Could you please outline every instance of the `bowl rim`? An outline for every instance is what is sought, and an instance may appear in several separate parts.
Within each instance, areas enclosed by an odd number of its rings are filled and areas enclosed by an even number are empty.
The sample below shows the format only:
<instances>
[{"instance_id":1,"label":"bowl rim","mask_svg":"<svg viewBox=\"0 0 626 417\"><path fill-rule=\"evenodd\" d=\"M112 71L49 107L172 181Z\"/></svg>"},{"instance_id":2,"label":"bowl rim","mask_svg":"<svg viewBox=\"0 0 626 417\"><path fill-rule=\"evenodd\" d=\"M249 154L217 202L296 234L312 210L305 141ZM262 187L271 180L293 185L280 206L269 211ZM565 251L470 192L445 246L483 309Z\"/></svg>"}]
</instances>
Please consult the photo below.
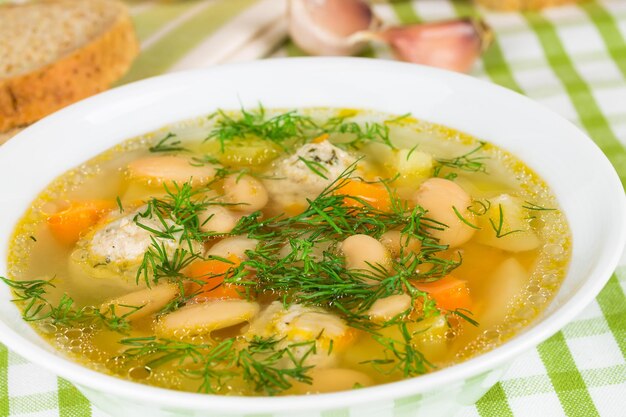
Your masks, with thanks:
<instances>
[{"instance_id":1,"label":"bowl rim","mask_svg":"<svg viewBox=\"0 0 626 417\"><path fill-rule=\"evenodd\" d=\"M523 333L525 337L514 337L492 350L455 365L421 376L361 389L324 394L275 397L250 397L203 394L178 391L150 386L107 375L77 364L69 359L34 344L14 330L0 319L0 339L12 350L34 363L83 387L122 397L174 408L180 408L253 413L317 409L341 408L356 404L400 398L421 392L432 391L452 382L472 377L502 365L548 338L577 316L595 297L602 289L617 266L626 242L626 216L615 221L613 229L613 241L617 243L605 263L598 265L570 299L554 311L548 320L537 320ZM615 192L611 197L613 203L626 213L626 200L620 180L609 162L594 142L569 121L520 94L496 85L462 74L410 64L361 58L285 58L224 65L201 69L161 75L112 89L67 107L38 122L32 126L44 125L48 119L71 118L80 115L88 102L91 107L115 98L122 93L129 95L136 91L160 87L192 75L212 76L216 68L248 68L253 71L256 66L267 66L279 69L286 66L291 68L315 66L321 63L327 65L365 65L381 71L412 71L423 76L433 76L443 79L455 79L484 90L490 90L504 100L514 100L539 109L564 125L576 129L604 159L607 181ZM0 148L0 152L9 152L13 147L12 143L26 138L34 127L29 127ZM6 263L6 255L0 262Z\"/></svg>"}]
</instances>

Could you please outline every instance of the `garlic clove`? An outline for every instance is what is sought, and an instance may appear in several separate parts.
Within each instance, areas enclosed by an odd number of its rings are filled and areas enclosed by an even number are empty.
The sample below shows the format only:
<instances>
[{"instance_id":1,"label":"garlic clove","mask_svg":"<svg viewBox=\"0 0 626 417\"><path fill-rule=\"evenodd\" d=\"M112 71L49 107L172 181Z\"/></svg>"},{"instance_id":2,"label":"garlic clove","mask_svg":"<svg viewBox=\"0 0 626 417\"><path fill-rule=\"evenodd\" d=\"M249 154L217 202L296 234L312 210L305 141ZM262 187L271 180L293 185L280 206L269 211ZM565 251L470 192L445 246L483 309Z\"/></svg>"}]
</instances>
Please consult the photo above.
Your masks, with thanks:
<instances>
[{"instance_id":1,"label":"garlic clove","mask_svg":"<svg viewBox=\"0 0 626 417\"><path fill-rule=\"evenodd\" d=\"M352 55L360 52L367 43L363 41L354 41L349 37L358 32L372 29L378 23L366 1L362 0L290 0L288 11L290 36L294 43L307 53L313 55L328 55L335 56Z\"/></svg>"},{"instance_id":2,"label":"garlic clove","mask_svg":"<svg viewBox=\"0 0 626 417\"><path fill-rule=\"evenodd\" d=\"M466 18L440 22L417 24L399 27L391 27L379 32L370 33L369 38L381 40L389 44L397 58L404 61L432 66L460 72L469 72L474 63L485 49L492 43L492 32L485 22L480 20ZM368 36L364 33L360 38L364 39Z\"/></svg>"}]
</instances>

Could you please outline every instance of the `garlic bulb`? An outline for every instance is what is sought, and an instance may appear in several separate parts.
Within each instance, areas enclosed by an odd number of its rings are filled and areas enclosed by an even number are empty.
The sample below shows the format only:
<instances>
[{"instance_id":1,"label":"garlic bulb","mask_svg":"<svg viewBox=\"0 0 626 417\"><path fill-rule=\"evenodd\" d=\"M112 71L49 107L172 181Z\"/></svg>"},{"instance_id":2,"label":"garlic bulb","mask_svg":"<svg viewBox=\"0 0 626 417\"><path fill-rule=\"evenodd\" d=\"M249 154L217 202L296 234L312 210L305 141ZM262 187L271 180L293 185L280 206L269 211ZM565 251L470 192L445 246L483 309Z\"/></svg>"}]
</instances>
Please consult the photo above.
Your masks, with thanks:
<instances>
[{"instance_id":1,"label":"garlic bulb","mask_svg":"<svg viewBox=\"0 0 626 417\"><path fill-rule=\"evenodd\" d=\"M373 29L377 22L368 4L363 0L289 0L289 33L294 43L307 53L313 55L352 55L358 53L367 43L362 40L353 41L350 36L361 31Z\"/></svg>"},{"instance_id":2,"label":"garlic bulb","mask_svg":"<svg viewBox=\"0 0 626 417\"><path fill-rule=\"evenodd\" d=\"M482 20L466 19L468 18L440 22L417 24L399 27L391 27L378 32L363 33L358 35L361 40L368 38L385 42L391 47L397 58L404 61L427 65L462 72L469 72L475 62L481 54L490 44L492 40L492 31Z\"/></svg>"}]
</instances>

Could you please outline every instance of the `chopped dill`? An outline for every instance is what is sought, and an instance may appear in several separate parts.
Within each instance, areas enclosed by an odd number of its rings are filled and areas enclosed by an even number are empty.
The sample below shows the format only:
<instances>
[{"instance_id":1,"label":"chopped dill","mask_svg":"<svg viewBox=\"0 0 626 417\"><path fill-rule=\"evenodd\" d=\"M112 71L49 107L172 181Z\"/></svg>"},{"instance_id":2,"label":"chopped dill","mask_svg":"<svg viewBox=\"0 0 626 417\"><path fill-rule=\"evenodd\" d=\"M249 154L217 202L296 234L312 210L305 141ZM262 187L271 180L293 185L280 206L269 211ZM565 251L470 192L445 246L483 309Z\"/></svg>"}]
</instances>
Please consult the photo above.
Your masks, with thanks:
<instances>
[{"instance_id":1,"label":"chopped dill","mask_svg":"<svg viewBox=\"0 0 626 417\"><path fill-rule=\"evenodd\" d=\"M307 132L316 130L316 126L310 117L301 115L295 111L291 111L273 116L267 117L265 109L260 105L256 111L248 111L242 108L240 117L232 117L222 110L217 111L208 117L215 120L215 126L204 140L217 140L220 144L221 151L224 152L226 142L244 138L248 136L254 136L260 139L273 142L284 150L288 149L290 145L289 141L307 136Z\"/></svg>"},{"instance_id":2,"label":"chopped dill","mask_svg":"<svg viewBox=\"0 0 626 417\"><path fill-rule=\"evenodd\" d=\"M412 280L436 280L448 274L459 265L460 261L439 257L438 253L447 248L439 243L427 233L426 227L437 227L436 223L426 217L423 209L419 206L412 208L401 201L388 189L393 209L389 212L379 211L368 202L357 197L340 194L343 181L351 176L355 169L354 165L347 169L316 198L309 201L309 206L301 213L291 217L278 217L270 219L261 219L257 216L242 220L231 233L238 235L243 234L263 242L255 250L246 252L247 258L226 281L231 283L250 282L250 271L254 271L257 290L280 293L288 303L296 302L331 307L355 322L362 321L362 315L379 298L402 293L408 289L416 297L423 294L410 285ZM354 234L364 233L377 238L387 231L398 229L408 238L419 240L423 248L418 254L408 251L387 269L379 265L370 265L370 270L349 270L338 250L338 242ZM343 204L346 199L353 199L363 206L357 207ZM430 269L419 272L419 266L425 263L431 265Z\"/></svg>"},{"instance_id":3,"label":"chopped dill","mask_svg":"<svg viewBox=\"0 0 626 417\"><path fill-rule=\"evenodd\" d=\"M206 393L214 393L227 380L234 376L233 371L227 368L235 360L234 339L227 339L215 345L205 344L194 344L179 340L161 339L150 335L150 337L127 338L119 341L121 345L128 346L120 356L124 363L131 364L139 363L151 370L170 363L177 365L178 372L193 379L197 379L201 381L198 391ZM180 366L186 364L185 368Z\"/></svg>"},{"instance_id":4,"label":"chopped dill","mask_svg":"<svg viewBox=\"0 0 626 417\"><path fill-rule=\"evenodd\" d=\"M124 208L122 204L121 200L119 196L116 196L116 203L120 214L124 212Z\"/></svg>"},{"instance_id":5,"label":"chopped dill","mask_svg":"<svg viewBox=\"0 0 626 417\"><path fill-rule=\"evenodd\" d=\"M468 226L474 229L478 230L482 229L480 227L470 222L464 217L462 215L455 206L452 206L452 208L455 214L459 219L462 222Z\"/></svg>"},{"instance_id":6,"label":"chopped dill","mask_svg":"<svg viewBox=\"0 0 626 417\"><path fill-rule=\"evenodd\" d=\"M220 163L218 159L210 155L205 154L201 157L194 156L191 159L190 165L194 166L199 167L207 165L214 165L218 166Z\"/></svg>"},{"instance_id":7,"label":"chopped dill","mask_svg":"<svg viewBox=\"0 0 626 417\"><path fill-rule=\"evenodd\" d=\"M322 164L313 160L309 160L299 156L298 159L305 164L305 166L315 174L320 177L324 179L328 180L328 177L322 172L324 171L328 172L328 169Z\"/></svg>"},{"instance_id":8,"label":"chopped dill","mask_svg":"<svg viewBox=\"0 0 626 417\"><path fill-rule=\"evenodd\" d=\"M231 141L240 140L250 136L269 141L277 145L285 151L292 149L296 145L302 144L324 135L340 136L341 140L332 143L336 146L349 149L359 149L369 142L379 143L395 149L390 138L390 132L388 124L392 124L401 118L387 120L381 123L375 122L367 122L362 124L352 121L346 121L352 116L340 116L332 117L323 123L319 123L309 116L300 114L296 111L290 111L272 116L268 116L264 108L260 105L257 110L249 111L241 108L239 116L232 116L220 109L208 117L215 120L215 125L204 140L214 140L219 141L221 152L225 152L226 144Z\"/></svg>"},{"instance_id":9,"label":"chopped dill","mask_svg":"<svg viewBox=\"0 0 626 417\"><path fill-rule=\"evenodd\" d=\"M400 123L405 120L409 118L411 118L412 114L409 112L396 117L395 117L391 119L388 119L383 122L386 124L393 124Z\"/></svg>"},{"instance_id":10,"label":"chopped dill","mask_svg":"<svg viewBox=\"0 0 626 417\"><path fill-rule=\"evenodd\" d=\"M443 168L454 169L474 173L487 173L486 165L483 161L490 158L488 156L480 155L479 152L486 146L487 142L481 142L477 147L462 155L452 158L442 158L436 159L437 164L435 167L433 176L438 177L442 172ZM448 179L453 179L457 176L456 172L451 174L455 175L451 178L445 177Z\"/></svg>"},{"instance_id":11,"label":"chopped dill","mask_svg":"<svg viewBox=\"0 0 626 417\"><path fill-rule=\"evenodd\" d=\"M459 317L472 325L476 327L479 327L479 323L471 317L474 314L469 310L461 308L458 308L450 312L450 314L455 315Z\"/></svg>"},{"instance_id":12,"label":"chopped dill","mask_svg":"<svg viewBox=\"0 0 626 417\"><path fill-rule=\"evenodd\" d=\"M374 340L384 347L385 358L375 359L362 362L363 364L370 363L379 372L385 374L400 373L405 377L421 375L437 367L428 361L421 352L416 349L413 344L413 338L416 333L410 332L405 321L397 325L402 339L399 340L389 337L378 335L373 336Z\"/></svg>"},{"instance_id":13,"label":"chopped dill","mask_svg":"<svg viewBox=\"0 0 626 417\"><path fill-rule=\"evenodd\" d=\"M21 281L0 277L12 290L16 298L11 301L23 304L22 318L26 321L32 322L47 321L53 324L68 327L73 327L88 324L102 325L111 330L124 333L130 329L130 324L127 317L143 306L125 306L131 310L120 316L116 314L114 305L103 311L91 306L79 308L73 299L66 294L62 295L58 303L53 303L46 298L47 290L56 286L49 280L35 280Z\"/></svg>"},{"instance_id":14,"label":"chopped dill","mask_svg":"<svg viewBox=\"0 0 626 417\"><path fill-rule=\"evenodd\" d=\"M418 143L417 145L416 145L410 149L406 156L406 161L409 161L410 158L413 153L418 149L419 145Z\"/></svg>"},{"instance_id":15,"label":"chopped dill","mask_svg":"<svg viewBox=\"0 0 626 417\"><path fill-rule=\"evenodd\" d=\"M491 202L490 201L485 199L484 201L477 199L478 200L473 200L472 205L468 206L467 209L468 211L477 216L481 216L486 214L489 210L491 206Z\"/></svg>"},{"instance_id":16,"label":"chopped dill","mask_svg":"<svg viewBox=\"0 0 626 417\"><path fill-rule=\"evenodd\" d=\"M123 362L130 365L141 364L151 369L173 363L181 374L200 381L198 392L215 393L227 381L239 375L252 386L255 391L269 395L275 395L292 387L294 381L311 384L312 380L308 373L314 366L305 364L308 357L316 352L315 340L288 344L283 348L282 339L254 337L241 349L235 349L235 338L229 338L215 344L201 343L197 344L179 340L163 339L152 336L149 337L129 338L120 340L120 344L128 347L120 356Z\"/></svg>"},{"instance_id":17,"label":"chopped dill","mask_svg":"<svg viewBox=\"0 0 626 417\"><path fill-rule=\"evenodd\" d=\"M379 143L387 146L392 149L396 149L390 140L390 130L386 123L367 122L363 124L355 122L347 122L346 117L338 116L331 118L321 126L322 131L329 134L342 135L344 140L338 141L334 143L336 146L351 149L360 149L367 143Z\"/></svg>"},{"instance_id":18,"label":"chopped dill","mask_svg":"<svg viewBox=\"0 0 626 417\"><path fill-rule=\"evenodd\" d=\"M501 204L498 204L498 211L499 215L497 225L492 218L489 218L489 221L496 235L496 238L501 238L517 232L523 231L518 229L505 232L503 231L504 219L503 209Z\"/></svg>"},{"instance_id":19,"label":"chopped dill","mask_svg":"<svg viewBox=\"0 0 626 417\"><path fill-rule=\"evenodd\" d=\"M182 142L175 138L178 136L170 131L165 137L158 141L156 145L149 147L149 151L153 153L168 152L175 152L188 151L188 149L182 146Z\"/></svg>"},{"instance_id":20,"label":"chopped dill","mask_svg":"<svg viewBox=\"0 0 626 417\"><path fill-rule=\"evenodd\" d=\"M306 359L312 354L316 353L316 340L289 344L283 348L278 348L282 339L268 338L262 338L256 335L249 343L247 347L238 352L236 366L241 369L244 380L252 384L254 390L272 396L291 388L294 381L311 384L313 379L307 374L315 365L306 365ZM298 353L301 349L304 353Z\"/></svg>"},{"instance_id":21,"label":"chopped dill","mask_svg":"<svg viewBox=\"0 0 626 417\"><path fill-rule=\"evenodd\" d=\"M521 206L527 210L538 211L554 211L558 209L544 207L531 202L526 201L524 202L525 204Z\"/></svg>"}]
</instances>

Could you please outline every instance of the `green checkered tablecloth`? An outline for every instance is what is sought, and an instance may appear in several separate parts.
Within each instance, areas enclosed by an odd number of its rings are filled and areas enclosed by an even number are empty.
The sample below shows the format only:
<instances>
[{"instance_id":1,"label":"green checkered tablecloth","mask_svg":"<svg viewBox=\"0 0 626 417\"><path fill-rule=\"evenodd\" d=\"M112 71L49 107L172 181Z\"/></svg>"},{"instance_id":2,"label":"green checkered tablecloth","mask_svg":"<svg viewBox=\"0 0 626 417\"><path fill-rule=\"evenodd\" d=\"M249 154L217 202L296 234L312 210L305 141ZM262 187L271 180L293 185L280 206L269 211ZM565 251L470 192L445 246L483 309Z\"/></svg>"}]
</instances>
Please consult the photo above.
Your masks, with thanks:
<instances>
[{"instance_id":1,"label":"green checkered tablecloth","mask_svg":"<svg viewBox=\"0 0 626 417\"><path fill-rule=\"evenodd\" d=\"M527 95L571 120L589 134L607 155L626 185L626 0L591 1L582 5L550 9L542 13L496 13L477 8L462 0L416 0L375 4L376 13L388 23L444 19L456 16L482 15L496 31L497 39L471 74ZM458 417L481 416L543 417L548 416L626 416L626 259L624 255L621 265L597 299L574 321L541 345L515 360L505 377L474 406L463 410ZM142 46L142 53L122 82L128 82L170 71L265 57L300 55L300 51L286 40L286 25L282 18L285 0L128 0ZM69 383L48 373L0 345L0 416L107 416L93 406ZM389 51L374 46L364 55L390 59Z\"/></svg>"}]
</instances>

